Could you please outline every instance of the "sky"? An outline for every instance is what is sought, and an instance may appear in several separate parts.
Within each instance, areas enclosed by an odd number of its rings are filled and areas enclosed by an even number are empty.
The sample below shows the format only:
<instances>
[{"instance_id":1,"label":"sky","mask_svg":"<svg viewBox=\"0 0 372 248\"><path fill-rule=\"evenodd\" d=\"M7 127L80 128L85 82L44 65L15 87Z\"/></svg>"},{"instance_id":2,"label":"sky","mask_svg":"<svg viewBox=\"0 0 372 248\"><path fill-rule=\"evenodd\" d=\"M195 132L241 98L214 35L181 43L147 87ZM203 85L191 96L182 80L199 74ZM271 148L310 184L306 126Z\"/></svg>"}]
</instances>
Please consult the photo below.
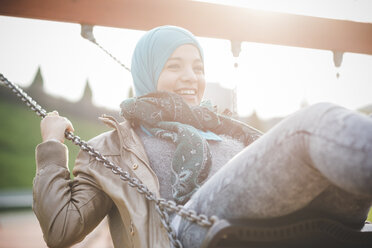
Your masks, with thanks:
<instances>
[{"instance_id":1,"label":"sky","mask_svg":"<svg viewBox=\"0 0 372 248\"><path fill-rule=\"evenodd\" d=\"M372 56L363 54L345 53L341 67L337 69L334 65L331 51L320 50L264 44L243 42L239 58L235 59L231 54L230 41L199 37L205 56L205 70L207 82L218 82L225 87L237 89L237 106L239 115L247 115L254 111L262 118L285 116L297 110L304 101L310 104L325 101L332 102L353 109L372 104ZM93 100L96 105L117 109L120 103L127 95L132 82L130 74L94 45L80 36L80 25L76 24L0 16L0 71L5 77L25 88L30 84L40 64L42 70L46 91L51 94L67 98L72 101L77 101L82 95L86 81L89 80L93 93ZM215 2L258 9L372 23L372 1L344 0L281 1L277 0L228 1L216 0ZM97 41L129 67L135 44L144 32L140 31L96 26L94 32ZM235 62L239 64L238 68L233 67ZM337 72L340 76L336 77Z\"/></svg>"}]
</instances>

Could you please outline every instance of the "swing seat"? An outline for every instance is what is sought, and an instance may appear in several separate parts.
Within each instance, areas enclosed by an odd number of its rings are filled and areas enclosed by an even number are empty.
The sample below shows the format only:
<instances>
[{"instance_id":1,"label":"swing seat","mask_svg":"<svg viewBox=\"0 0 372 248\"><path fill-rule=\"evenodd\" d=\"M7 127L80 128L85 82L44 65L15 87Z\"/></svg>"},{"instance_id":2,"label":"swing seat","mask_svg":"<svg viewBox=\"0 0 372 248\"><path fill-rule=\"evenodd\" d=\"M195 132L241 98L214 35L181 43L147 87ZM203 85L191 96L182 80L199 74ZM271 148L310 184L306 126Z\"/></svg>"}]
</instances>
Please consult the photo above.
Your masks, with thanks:
<instances>
[{"instance_id":1,"label":"swing seat","mask_svg":"<svg viewBox=\"0 0 372 248\"><path fill-rule=\"evenodd\" d=\"M330 248L334 247L341 248L361 248L372 247L372 224L366 224L362 231L348 227L340 222L327 218L313 218L289 221L285 218L281 217L280 218L261 220L221 220L215 223L209 230L202 244L201 248L283 248L305 248L310 247L323 248Z\"/></svg>"}]
</instances>

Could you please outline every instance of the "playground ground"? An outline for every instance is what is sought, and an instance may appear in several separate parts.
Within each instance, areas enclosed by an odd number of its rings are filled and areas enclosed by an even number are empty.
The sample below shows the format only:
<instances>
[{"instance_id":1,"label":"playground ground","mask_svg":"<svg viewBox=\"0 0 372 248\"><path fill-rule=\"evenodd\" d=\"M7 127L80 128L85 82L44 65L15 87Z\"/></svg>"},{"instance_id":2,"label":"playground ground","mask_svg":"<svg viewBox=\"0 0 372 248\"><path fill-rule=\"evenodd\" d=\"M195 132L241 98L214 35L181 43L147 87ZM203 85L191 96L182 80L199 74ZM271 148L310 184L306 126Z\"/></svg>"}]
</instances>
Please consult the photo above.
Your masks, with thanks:
<instances>
[{"instance_id":1,"label":"playground ground","mask_svg":"<svg viewBox=\"0 0 372 248\"><path fill-rule=\"evenodd\" d=\"M26 247L31 248L46 248L47 246L42 237L42 232L36 217L31 210L26 211L22 211L0 212L0 248L22 248ZM109 234L106 218L99 226L80 243L71 247L76 248L111 248L113 247L110 235Z\"/></svg>"}]
</instances>

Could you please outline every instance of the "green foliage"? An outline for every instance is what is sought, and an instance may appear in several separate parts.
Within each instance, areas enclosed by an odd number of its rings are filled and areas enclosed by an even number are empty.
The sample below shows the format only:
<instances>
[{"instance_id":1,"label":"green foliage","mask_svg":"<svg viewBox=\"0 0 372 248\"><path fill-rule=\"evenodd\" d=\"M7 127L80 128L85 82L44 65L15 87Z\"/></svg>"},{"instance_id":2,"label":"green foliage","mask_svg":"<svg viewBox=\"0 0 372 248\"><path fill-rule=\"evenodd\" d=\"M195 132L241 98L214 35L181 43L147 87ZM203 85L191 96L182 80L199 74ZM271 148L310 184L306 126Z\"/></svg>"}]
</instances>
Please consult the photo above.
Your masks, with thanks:
<instances>
[{"instance_id":1,"label":"green foliage","mask_svg":"<svg viewBox=\"0 0 372 248\"><path fill-rule=\"evenodd\" d=\"M10 103L4 99L0 99L0 186L0 190L9 189L23 189L32 187L32 183L35 173L35 147L41 142L40 129L40 118L25 105ZM66 116L73 123L75 130L75 134L87 141L98 134L108 130L103 124L99 123L98 118L96 124L74 116ZM69 167L71 172L73 167L74 161L80 148L68 141L65 142L69 149ZM59 114L64 115L64 113Z\"/></svg>"}]
</instances>

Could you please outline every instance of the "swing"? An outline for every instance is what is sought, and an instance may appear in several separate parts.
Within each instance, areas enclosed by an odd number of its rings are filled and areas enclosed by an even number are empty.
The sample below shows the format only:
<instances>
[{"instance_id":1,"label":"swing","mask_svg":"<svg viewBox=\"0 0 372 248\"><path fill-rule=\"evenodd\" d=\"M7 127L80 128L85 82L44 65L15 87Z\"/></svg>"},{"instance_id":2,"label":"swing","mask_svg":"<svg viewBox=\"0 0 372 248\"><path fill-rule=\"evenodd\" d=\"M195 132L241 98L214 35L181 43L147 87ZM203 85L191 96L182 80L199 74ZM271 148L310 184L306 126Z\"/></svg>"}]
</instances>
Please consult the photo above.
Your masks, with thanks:
<instances>
[{"instance_id":1,"label":"swing","mask_svg":"<svg viewBox=\"0 0 372 248\"><path fill-rule=\"evenodd\" d=\"M264 247L268 248L273 247L312 247L315 245L322 247L343 247L347 248L372 246L372 224L367 224L369 231L358 231L351 229L336 221L326 218L316 218L308 217L298 219L292 215L263 220L220 220L215 216L208 217L202 214L197 214L194 210L189 210L180 205L176 205L175 202L159 198L137 179L130 176L130 174L107 159L92 147L71 132L66 131L65 134L66 139L70 140L75 144L117 175L130 186L136 189L139 193L144 195L146 199L155 203L155 207L161 218L162 225L167 231L170 242L172 247L183 247L177 237L169 222L168 212L174 212L190 221L194 222L205 227L209 227L209 230L203 242L202 247L208 248L249 247ZM8 80L0 73L0 82L9 88L28 106L39 116L43 118L47 115L47 111L39 105L19 87ZM95 44L108 54L117 62L127 70L130 71L127 67L96 42L92 32L92 26L86 26L82 25L82 36Z\"/></svg>"},{"instance_id":2,"label":"swing","mask_svg":"<svg viewBox=\"0 0 372 248\"><path fill-rule=\"evenodd\" d=\"M209 230L202 244L201 248L241 248L245 247L276 248L290 248L294 247L309 248L315 247L328 248L332 247L343 248L357 248L372 247L372 224L365 224L364 230L360 231L350 228L338 221L330 219L326 216L322 217L316 216L301 216L301 214L294 213L286 216L261 220L254 219L248 220L219 220Z\"/></svg>"}]
</instances>

